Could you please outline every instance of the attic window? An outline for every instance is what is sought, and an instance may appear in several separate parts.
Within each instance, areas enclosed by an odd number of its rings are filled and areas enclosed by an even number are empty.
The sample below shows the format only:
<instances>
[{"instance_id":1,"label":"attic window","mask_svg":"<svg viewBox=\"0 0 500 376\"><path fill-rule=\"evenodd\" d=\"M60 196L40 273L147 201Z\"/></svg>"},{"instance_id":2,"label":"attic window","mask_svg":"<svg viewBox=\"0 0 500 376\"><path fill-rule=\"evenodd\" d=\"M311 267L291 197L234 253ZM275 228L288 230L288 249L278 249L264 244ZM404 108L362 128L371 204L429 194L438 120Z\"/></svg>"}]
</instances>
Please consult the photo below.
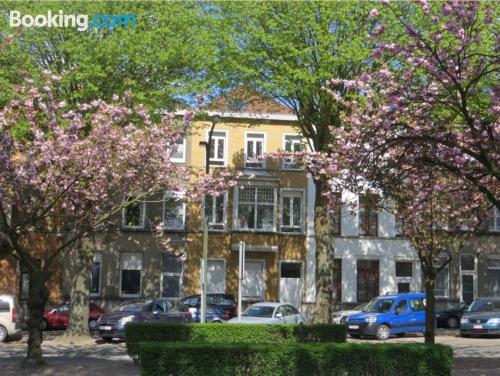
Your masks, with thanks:
<instances>
[{"instance_id":1,"label":"attic window","mask_svg":"<svg viewBox=\"0 0 500 376\"><path fill-rule=\"evenodd\" d=\"M248 108L247 104L244 100L240 99L231 99L227 101L227 107L229 111L234 112L246 112L247 108Z\"/></svg>"}]
</instances>

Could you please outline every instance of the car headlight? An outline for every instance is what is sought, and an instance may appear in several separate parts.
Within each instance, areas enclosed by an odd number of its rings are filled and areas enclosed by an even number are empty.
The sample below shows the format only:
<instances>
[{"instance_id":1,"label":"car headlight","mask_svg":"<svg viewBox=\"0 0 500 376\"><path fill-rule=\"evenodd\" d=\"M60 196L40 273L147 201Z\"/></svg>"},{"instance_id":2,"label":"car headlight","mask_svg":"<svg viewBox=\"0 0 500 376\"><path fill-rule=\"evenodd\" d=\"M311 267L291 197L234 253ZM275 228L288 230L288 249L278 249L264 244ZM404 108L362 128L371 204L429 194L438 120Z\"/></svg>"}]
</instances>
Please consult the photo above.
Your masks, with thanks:
<instances>
[{"instance_id":1,"label":"car headlight","mask_svg":"<svg viewBox=\"0 0 500 376\"><path fill-rule=\"evenodd\" d=\"M375 316L369 316L365 318L365 322L368 323L373 323L377 321L377 317Z\"/></svg>"},{"instance_id":2,"label":"car headlight","mask_svg":"<svg viewBox=\"0 0 500 376\"><path fill-rule=\"evenodd\" d=\"M131 316L127 316L120 319L119 322L121 324L125 324L134 320L135 316L133 315L129 315Z\"/></svg>"},{"instance_id":3,"label":"car headlight","mask_svg":"<svg viewBox=\"0 0 500 376\"><path fill-rule=\"evenodd\" d=\"M461 318L460 322L463 324L468 322L468 318Z\"/></svg>"},{"instance_id":4,"label":"car headlight","mask_svg":"<svg viewBox=\"0 0 500 376\"><path fill-rule=\"evenodd\" d=\"M490 318L489 320L488 318L487 324L500 324L500 318Z\"/></svg>"}]
</instances>

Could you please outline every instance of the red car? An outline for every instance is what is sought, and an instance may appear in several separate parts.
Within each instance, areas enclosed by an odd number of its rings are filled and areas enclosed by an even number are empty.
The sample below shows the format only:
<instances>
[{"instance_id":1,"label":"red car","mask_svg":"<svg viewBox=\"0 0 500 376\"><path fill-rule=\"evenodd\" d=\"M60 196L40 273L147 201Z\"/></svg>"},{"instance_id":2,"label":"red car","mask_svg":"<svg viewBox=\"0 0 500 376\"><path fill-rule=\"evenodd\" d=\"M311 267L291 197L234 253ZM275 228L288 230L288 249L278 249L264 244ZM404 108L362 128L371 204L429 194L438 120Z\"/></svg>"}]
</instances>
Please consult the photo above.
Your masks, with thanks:
<instances>
[{"instance_id":1,"label":"red car","mask_svg":"<svg viewBox=\"0 0 500 376\"><path fill-rule=\"evenodd\" d=\"M44 321L42 325L42 330L49 328L60 328L65 329L68 327L69 317L69 303L65 303L61 305L47 310L43 313ZM93 330L97 329L97 321L100 316L104 314L104 310L94 303L89 303L89 329Z\"/></svg>"}]
</instances>

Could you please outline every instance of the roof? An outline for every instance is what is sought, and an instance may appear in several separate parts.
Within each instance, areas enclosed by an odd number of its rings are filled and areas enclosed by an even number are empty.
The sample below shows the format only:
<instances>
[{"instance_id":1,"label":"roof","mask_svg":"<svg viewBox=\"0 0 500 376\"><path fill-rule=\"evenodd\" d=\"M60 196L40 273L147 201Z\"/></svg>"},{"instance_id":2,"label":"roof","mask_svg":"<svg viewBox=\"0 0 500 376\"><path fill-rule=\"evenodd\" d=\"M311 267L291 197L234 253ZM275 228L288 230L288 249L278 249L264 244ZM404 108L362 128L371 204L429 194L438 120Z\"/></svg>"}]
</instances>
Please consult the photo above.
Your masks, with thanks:
<instances>
[{"instance_id":1,"label":"roof","mask_svg":"<svg viewBox=\"0 0 500 376\"><path fill-rule=\"evenodd\" d=\"M222 118L243 119L264 120L287 121L291 121L295 122L299 120L296 115L290 114L280 114L266 113L244 112L236 112L214 111L206 111L205 113L210 117L216 116L220 116ZM175 115L182 116L188 111L186 110L180 110L175 113Z\"/></svg>"},{"instance_id":2,"label":"roof","mask_svg":"<svg viewBox=\"0 0 500 376\"><path fill-rule=\"evenodd\" d=\"M285 303L271 302L261 302L253 304L253 306L266 306L277 307Z\"/></svg>"}]
</instances>

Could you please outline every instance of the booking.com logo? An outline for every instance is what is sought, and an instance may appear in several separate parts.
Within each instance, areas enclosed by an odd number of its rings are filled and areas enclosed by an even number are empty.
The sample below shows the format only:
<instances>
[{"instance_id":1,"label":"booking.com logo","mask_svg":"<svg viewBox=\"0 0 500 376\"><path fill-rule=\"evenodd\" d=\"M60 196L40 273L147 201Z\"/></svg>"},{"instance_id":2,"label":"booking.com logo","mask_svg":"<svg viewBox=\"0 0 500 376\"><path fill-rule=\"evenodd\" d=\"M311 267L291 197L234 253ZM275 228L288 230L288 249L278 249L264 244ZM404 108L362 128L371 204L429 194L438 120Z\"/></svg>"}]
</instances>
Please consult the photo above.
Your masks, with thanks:
<instances>
[{"instance_id":1,"label":"booking.com logo","mask_svg":"<svg viewBox=\"0 0 500 376\"><path fill-rule=\"evenodd\" d=\"M99 14L94 15L89 23L89 16L84 14L66 14L60 9L57 14L49 10L46 15L40 14L34 16L29 14L21 15L21 11L11 10L9 16L10 27L16 27L23 26L27 28L34 27L54 27L77 28L78 31L85 31L89 29L102 29L106 27L110 29L117 27L136 28L136 19L135 15L127 14L116 15L112 14L103 15Z\"/></svg>"}]
</instances>

